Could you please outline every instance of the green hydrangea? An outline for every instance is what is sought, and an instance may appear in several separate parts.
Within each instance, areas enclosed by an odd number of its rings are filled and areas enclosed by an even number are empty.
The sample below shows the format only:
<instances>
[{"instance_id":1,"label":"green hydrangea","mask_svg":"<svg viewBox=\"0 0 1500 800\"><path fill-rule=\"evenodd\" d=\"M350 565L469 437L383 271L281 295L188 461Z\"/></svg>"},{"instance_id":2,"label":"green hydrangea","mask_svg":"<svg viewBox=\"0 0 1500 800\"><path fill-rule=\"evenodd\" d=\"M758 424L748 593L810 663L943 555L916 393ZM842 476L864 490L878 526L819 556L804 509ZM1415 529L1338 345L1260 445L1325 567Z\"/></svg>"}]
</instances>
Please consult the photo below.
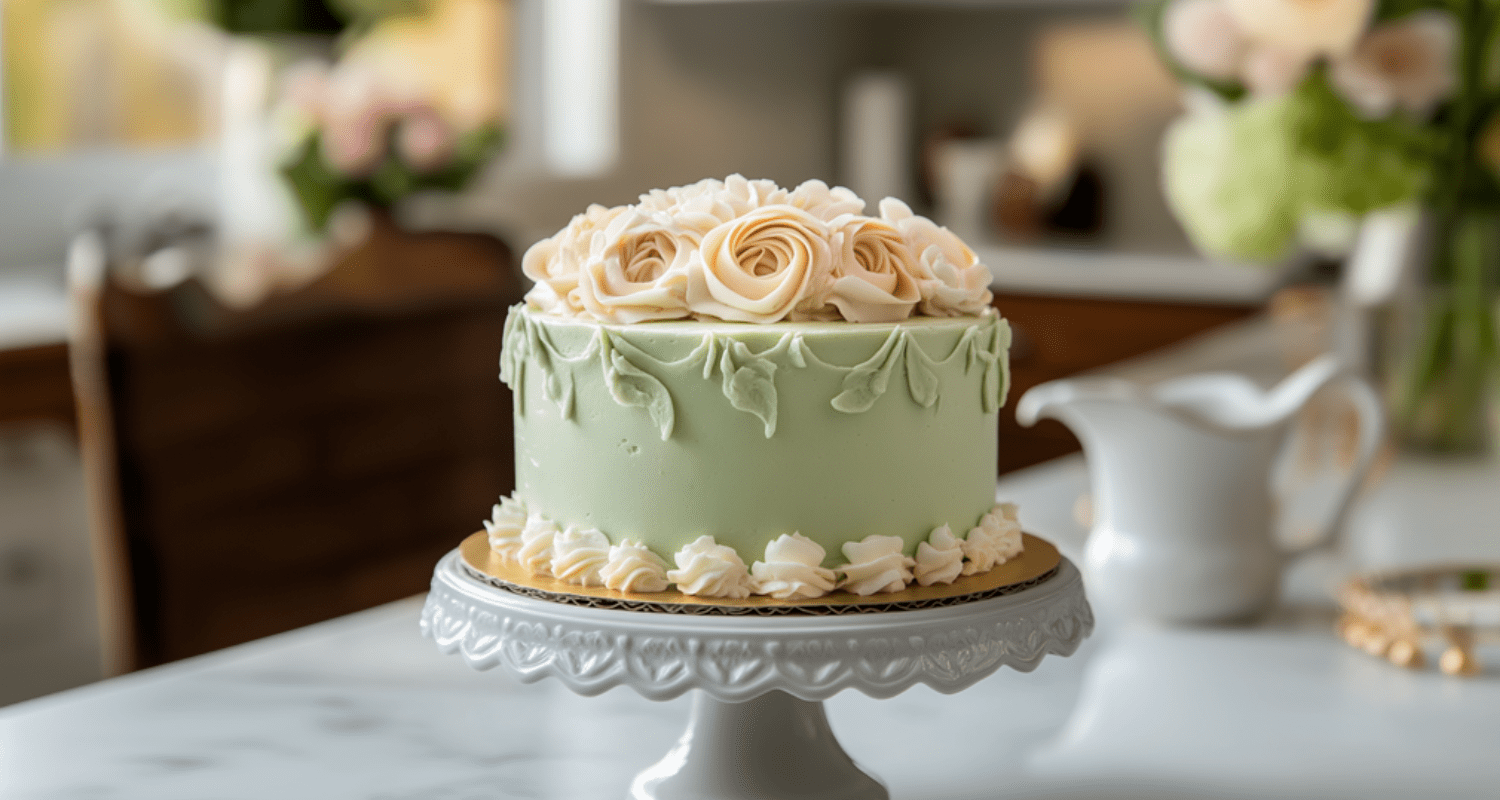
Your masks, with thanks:
<instances>
[{"instance_id":1,"label":"green hydrangea","mask_svg":"<svg viewBox=\"0 0 1500 800\"><path fill-rule=\"evenodd\" d=\"M1296 241L1300 219L1311 213L1341 212L1357 216L1374 209L1411 199L1424 188L1430 159L1426 135L1420 127L1406 120L1369 121L1358 118L1331 90L1321 74L1314 74L1296 91L1284 97L1195 110L1170 127L1164 144L1164 186L1169 204L1197 246L1215 256L1238 261L1273 262L1285 256Z\"/></svg>"},{"instance_id":2,"label":"green hydrangea","mask_svg":"<svg viewBox=\"0 0 1500 800\"><path fill-rule=\"evenodd\" d=\"M1196 245L1208 254L1233 260L1273 261L1285 254L1296 234L1299 202L1293 197L1294 159L1279 103L1254 103L1231 107L1198 109L1176 121L1168 130L1164 142L1163 184L1170 206Z\"/></svg>"}]
</instances>

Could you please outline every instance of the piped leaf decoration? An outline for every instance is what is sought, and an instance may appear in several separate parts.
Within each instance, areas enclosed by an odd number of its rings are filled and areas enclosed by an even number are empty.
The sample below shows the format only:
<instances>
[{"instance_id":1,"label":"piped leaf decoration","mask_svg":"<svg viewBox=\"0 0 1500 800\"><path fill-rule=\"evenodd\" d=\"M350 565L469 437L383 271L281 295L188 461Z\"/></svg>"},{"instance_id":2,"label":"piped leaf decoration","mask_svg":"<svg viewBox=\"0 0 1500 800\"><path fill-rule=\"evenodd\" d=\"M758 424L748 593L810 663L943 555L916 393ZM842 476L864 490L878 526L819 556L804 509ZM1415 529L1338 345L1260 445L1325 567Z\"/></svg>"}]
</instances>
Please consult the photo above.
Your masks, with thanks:
<instances>
[{"instance_id":1,"label":"piped leaf decoration","mask_svg":"<svg viewBox=\"0 0 1500 800\"><path fill-rule=\"evenodd\" d=\"M513 390L515 414L524 416L524 384L527 336L525 315L516 307L508 314L503 334L500 362L500 380Z\"/></svg>"},{"instance_id":2,"label":"piped leaf decoration","mask_svg":"<svg viewBox=\"0 0 1500 800\"><path fill-rule=\"evenodd\" d=\"M734 409L753 414L763 422L765 437L769 439L774 435L777 420L778 400L774 379L776 364L767 358L752 353L746 345L732 340L722 351L719 366L723 376L723 392Z\"/></svg>"},{"instance_id":3,"label":"piped leaf decoration","mask_svg":"<svg viewBox=\"0 0 1500 800\"><path fill-rule=\"evenodd\" d=\"M560 358L539 326L533 324L527 326L527 340L531 358L543 374L543 389L544 395L558 405L562 419L571 418L573 401L573 388L572 377L565 364L560 370L556 361Z\"/></svg>"},{"instance_id":4,"label":"piped leaf decoration","mask_svg":"<svg viewBox=\"0 0 1500 800\"><path fill-rule=\"evenodd\" d=\"M670 394L660 380L637 367L612 347L609 338L606 334L601 342L601 359L604 365L604 379L614 399L623 405L644 408L658 427L662 441L669 439L675 423L675 414Z\"/></svg>"},{"instance_id":5,"label":"piped leaf decoration","mask_svg":"<svg viewBox=\"0 0 1500 800\"><path fill-rule=\"evenodd\" d=\"M924 408L930 408L938 401L940 392L940 381L935 371L935 362L922 350L921 346L907 335L904 347L905 353L905 366L909 391L914 401Z\"/></svg>"},{"instance_id":6,"label":"piped leaf decoration","mask_svg":"<svg viewBox=\"0 0 1500 800\"><path fill-rule=\"evenodd\" d=\"M548 398L554 401L558 406L561 418L567 420L572 419L574 407L574 383L571 370L566 368L558 369L554 366L548 373L545 388Z\"/></svg>"},{"instance_id":7,"label":"piped leaf decoration","mask_svg":"<svg viewBox=\"0 0 1500 800\"><path fill-rule=\"evenodd\" d=\"M876 353L869 359L853 368L843 380L841 393L832 399L831 404L836 410L846 413L861 413L868 410L885 392L888 386L891 372L901 355L906 341L904 330L898 327L894 329Z\"/></svg>"},{"instance_id":8,"label":"piped leaf decoration","mask_svg":"<svg viewBox=\"0 0 1500 800\"><path fill-rule=\"evenodd\" d=\"M1005 403L1005 395L1010 389L1010 367L1005 356L1007 350L1010 346L1010 324L1003 320L998 320L985 332L988 343L988 347L975 347L973 352L984 365L984 376L980 383L980 407L987 414L999 408Z\"/></svg>"},{"instance_id":9,"label":"piped leaf decoration","mask_svg":"<svg viewBox=\"0 0 1500 800\"><path fill-rule=\"evenodd\" d=\"M792 364L799 369L807 367L807 359L804 351L805 345L802 335L800 333L792 336L788 349L789 358Z\"/></svg>"},{"instance_id":10,"label":"piped leaf decoration","mask_svg":"<svg viewBox=\"0 0 1500 800\"><path fill-rule=\"evenodd\" d=\"M965 365L964 370L966 375L973 371L980 359L978 353L981 347L978 341L979 328L970 327L965 330L956 349L964 351Z\"/></svg>"},{"instance_id":11,"label":"piped leaf decoration","mask_svg":"<svg viewBox=\"0 0 1500 800\"><path fill-rule=\"evenodd\" d=\"M991 413L997 410L999 406L1001 384L1000 371L996 366L994 357L990 352L980 351L979 355L986 365L983 372L981 388L981 407L984 413Z\"/></svg>"},{"instance_id":12,"label":"piped leaf decoration","mask_svg":"<svg viewBox=\"0 0 1500 800\"><path fill-rule=\"evenodd\" d=\"M1011 378L1008 355L1008 351L1012 341L1012 332L1008 322L1002 319L996 322L992 351L999 374L999 385L994 400L994 409L1004 405L1010 386Z\"/></svg>"},{"instance_id":13,"label":"piped leaf decoration","mask_svg":"<svg viewBox=\"0 0 1500 800\"><path fill-rule=\"evenodd\" d=\"M717 340L712 334L705 334L702 342L689 357L698 357L700 350L704 359L703 376L704 381L711 379L716 360Z\"/></svg>"}]
</instances>

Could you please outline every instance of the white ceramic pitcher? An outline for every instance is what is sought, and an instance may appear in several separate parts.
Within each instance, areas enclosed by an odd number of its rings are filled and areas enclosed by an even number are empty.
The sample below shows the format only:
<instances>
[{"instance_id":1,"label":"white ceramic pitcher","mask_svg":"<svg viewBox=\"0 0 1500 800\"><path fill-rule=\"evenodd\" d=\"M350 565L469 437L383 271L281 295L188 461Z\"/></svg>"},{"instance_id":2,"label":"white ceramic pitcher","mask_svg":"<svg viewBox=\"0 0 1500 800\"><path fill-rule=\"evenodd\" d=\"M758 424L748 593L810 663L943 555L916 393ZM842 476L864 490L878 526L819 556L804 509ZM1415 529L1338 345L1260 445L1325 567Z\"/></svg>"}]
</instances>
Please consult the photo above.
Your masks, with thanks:
<instances>
[{"instance_id":1,"label":"white ceramic pitcher","mask_svg":"<svg viewBox=\"0 0 1500 800\"><path fill-rule=\"evenodd\" d=\"M1084 570L1090 599L1104 610L1127 618L1171 622L1219 622L1254 617L1275 602L1287 551L1277 541L1274 530L1278 506L1271 489L1271 471L1293 417L1319 389L1331 384L1345 392L1359 416L1359 450L1353 468L1323 535L1306 546L1322 542L1340 527L1383 434L1379 401L1368 383L1343 371L1332 355L1314 359L1268 392L1237 373L1203 373L1145 386L1114 378L1065 379L1033 387L1018 403L1017 420L1026 427L1047 416L1065 423L1082 440L1093 486L1094 524L1084 549Z\"/></svg>"}]
</instances>

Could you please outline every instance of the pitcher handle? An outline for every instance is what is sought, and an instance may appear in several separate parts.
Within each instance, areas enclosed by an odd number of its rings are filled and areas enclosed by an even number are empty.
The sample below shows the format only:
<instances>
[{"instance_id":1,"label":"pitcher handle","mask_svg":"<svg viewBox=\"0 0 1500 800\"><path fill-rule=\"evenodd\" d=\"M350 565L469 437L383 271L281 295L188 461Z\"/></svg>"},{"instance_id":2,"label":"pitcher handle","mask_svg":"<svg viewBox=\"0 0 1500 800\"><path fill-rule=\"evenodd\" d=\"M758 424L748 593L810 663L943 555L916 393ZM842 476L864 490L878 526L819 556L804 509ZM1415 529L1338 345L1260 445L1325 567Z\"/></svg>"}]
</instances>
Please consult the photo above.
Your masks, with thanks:
<instances>
[{"instance_id":1,"label":"pitcher handle","mask_svg":"<svg viewBox=\"0 0 1500 800\"><path fill-rule=\"evenodd\" d=\"M1358 451L1334 510L1324 528L1310 541L1288 548L1292 554L1302 553L1329 543L1342 529L1382 441L1384 432L1384 416L1378 395L1367 381L1355 375L1344 374L1329 387L1341 390L1355 411L1358 419Z\"/></svg>"}]
</instances>

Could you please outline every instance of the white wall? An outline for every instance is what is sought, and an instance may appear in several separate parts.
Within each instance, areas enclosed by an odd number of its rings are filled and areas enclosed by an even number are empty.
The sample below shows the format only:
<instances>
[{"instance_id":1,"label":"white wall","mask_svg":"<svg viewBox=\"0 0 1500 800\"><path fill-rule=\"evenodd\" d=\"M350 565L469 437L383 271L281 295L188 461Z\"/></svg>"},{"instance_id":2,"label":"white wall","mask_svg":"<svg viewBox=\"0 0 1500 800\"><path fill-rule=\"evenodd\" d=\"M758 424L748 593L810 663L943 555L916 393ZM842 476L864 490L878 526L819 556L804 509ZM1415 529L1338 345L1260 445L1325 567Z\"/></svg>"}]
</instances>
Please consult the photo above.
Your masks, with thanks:
<instances>
[{"instance_id":1,"label":"white wall","mask_svg":"<svg viewBox=\"0 0 1500 800\"><path fill-rule=\"evenodd\" d=\"M814 177L833 181L836 101L839 80L858 64L857 10L837 3L768 3L673 5L631 0L621 1L620 159L613 168L595 178L560 180L546 173L540 146L538 53L539 0L518 0L515 74L518 79L511 143L482 189L463 212L474 222L495 221L519 248L555 231L590 203L621 204L648 190L736 172L792 184Z\"/></svg>"},{"instance_id":2,"label":"white wall","mask_svg":"<svg viewBox=\"0 0 1500 800\"><path fill-rule=\"evenodd\" d=\"M206 219L213 213L217 171L210 150L203 149L149 151L102 151L53 156L0 157L0 269L41 266L55 267L60 277L66 246L71 236L83 227L108 218L140 219L175 211L197 213Z\"/></svg>"}]
</instances>

